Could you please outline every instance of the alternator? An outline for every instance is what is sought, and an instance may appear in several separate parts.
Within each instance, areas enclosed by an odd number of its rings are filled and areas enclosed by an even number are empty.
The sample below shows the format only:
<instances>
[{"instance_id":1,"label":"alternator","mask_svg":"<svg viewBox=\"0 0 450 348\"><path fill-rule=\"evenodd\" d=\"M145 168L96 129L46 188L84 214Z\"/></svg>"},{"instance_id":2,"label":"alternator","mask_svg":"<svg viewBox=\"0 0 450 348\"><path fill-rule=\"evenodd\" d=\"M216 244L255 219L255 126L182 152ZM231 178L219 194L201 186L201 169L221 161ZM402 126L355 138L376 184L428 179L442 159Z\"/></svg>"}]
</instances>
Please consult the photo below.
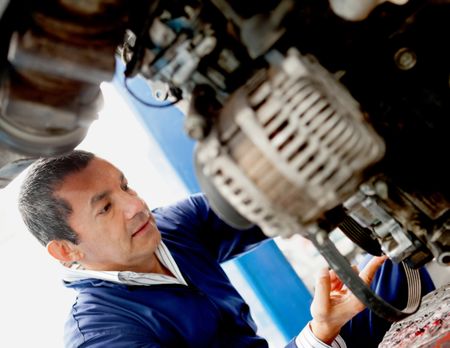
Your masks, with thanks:
<instances>
[{"instance_id":1,"label":"alternator","mask_svg":"<svg viewBox=\"0 0 450 348\"><path fill-rule=\"evenodd\" d=\"M384 143L365 120L357 103L337 80L311 58L300 55L297 50L291 49L285 58L277 52L271 52L267 58L271 63L271 68L258 74L230 97L208 137L198 144L196 156L200 168L205 176L210 178L219 192L242 216L261 227L268 236L288 236L301 232L307 226L317 221L324 213L340 204L356 191L363 178L364 171L384 156Z\"/></svg>"}]
</instances>

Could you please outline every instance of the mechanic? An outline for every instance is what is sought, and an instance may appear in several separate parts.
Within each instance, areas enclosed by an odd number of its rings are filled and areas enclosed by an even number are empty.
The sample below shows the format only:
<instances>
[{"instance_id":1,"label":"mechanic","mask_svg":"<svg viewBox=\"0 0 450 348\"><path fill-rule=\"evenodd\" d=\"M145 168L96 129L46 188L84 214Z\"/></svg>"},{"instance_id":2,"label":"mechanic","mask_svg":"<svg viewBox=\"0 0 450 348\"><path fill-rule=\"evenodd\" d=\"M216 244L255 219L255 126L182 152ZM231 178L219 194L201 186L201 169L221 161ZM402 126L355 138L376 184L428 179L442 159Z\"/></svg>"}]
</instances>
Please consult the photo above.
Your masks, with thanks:
<instances>
[{"instance_id":1,"label":"mechanic","mask_svg":"<svg viewBox=\"0 0 450 348\"><path fill-rule=\"evenodd\" d=\"M129 186L123 173L110 163L88 152L76 150L64 156L38 160L30 169L22 185L19 200L19 208L27 227L52 256L64 265L66 286L79 291L65 327L65 346L71 347L268 347L267 342L256 334L256 328L247 305L233 286L219 264L268 240L258 227L253 227L247 230L237 230L222 222L210 208L204 195L196 194L171 206L156 209L151 212L147 206ZM334 273L325 269L319 276L311 309L313 319L287 347L346 347L339 334L341 326L364 308L358 299L345 289ZM368 284L385 258L372 259L359 275Z\"/></svg>"}]
</instances>

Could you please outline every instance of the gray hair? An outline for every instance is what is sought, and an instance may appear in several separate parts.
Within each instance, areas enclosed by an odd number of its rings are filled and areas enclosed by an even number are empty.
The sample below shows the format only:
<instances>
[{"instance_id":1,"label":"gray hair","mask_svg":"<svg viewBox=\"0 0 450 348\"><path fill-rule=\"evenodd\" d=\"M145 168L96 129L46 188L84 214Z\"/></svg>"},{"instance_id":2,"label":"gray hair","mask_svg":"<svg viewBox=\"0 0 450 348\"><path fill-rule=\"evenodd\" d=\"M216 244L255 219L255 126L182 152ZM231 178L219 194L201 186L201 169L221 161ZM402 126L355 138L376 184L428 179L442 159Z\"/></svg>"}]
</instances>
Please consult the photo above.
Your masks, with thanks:
<instances>
[{"instance_id":1,"label":"gray hair","mask_svg":"<svg viewBox=\"0 0 450 348\"><path fill-rule=\"evenodd\" d=\"M78 172L87 167L95 155L89 152L79 150L75 150L65 155L56 157L38 159L31 167L21 187L19 195L19 210L26 225L30 231L38 240L41 244L45 246L52 240L67 240L76 244L78 243L78 237L76 233L68 224L68 218L72 211L70 204L66 201L60 198L56 197L54 193L62 183L65 178L70 174Z\"/></svg>"}]
</instances>

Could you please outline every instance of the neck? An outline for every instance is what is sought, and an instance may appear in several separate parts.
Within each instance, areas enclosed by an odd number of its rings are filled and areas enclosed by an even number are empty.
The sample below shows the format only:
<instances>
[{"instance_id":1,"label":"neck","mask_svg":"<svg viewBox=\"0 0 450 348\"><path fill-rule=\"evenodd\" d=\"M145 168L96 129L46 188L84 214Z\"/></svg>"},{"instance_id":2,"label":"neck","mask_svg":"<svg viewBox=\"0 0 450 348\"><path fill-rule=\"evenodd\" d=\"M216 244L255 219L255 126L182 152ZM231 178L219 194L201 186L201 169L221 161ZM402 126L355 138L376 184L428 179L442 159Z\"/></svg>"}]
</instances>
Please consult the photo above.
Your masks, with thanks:
<instances>
[{"instance_id":1,"label":"neck","mask_svg":"<svg viewBox=\"0 0 450 348\"><path fill-rule=\"evenodd\" d=\"M173 276L172 272L160 262L158 258L156 258L157 262L157 266L155 271L152 272L156 273L171 276Z\"/></svg>"},{"instance_id":2,"label":"neck","mask_svg":"<svg viewBox=\"0 0 450 348\"><path fill-rule=\"evenodd\" d=\"M135 268L131 270L131 271L139 273L153 273L165 275L173 276L169 269L164 266L156 256L157 255L153 255L152 259L148 262L147 262L143 265Z\"/></svg>"}]
</instances>

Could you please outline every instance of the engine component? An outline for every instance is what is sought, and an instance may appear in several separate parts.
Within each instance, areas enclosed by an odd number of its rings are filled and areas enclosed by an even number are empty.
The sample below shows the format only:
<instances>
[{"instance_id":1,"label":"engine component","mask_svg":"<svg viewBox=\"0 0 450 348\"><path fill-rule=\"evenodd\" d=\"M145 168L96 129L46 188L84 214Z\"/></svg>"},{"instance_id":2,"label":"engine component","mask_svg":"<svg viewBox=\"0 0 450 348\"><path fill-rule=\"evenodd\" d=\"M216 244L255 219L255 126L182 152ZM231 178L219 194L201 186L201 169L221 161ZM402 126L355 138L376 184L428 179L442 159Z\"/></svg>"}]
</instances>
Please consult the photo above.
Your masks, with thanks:
<instances>
[{"instance_id":1,"label":"engine component","mask_svg":"<svg viewBox=\"0 0 450 348\"><path fill-rule=\"evenodd\" d=\"M342 232L351 240L357 245L367 252L372 255L379 256L383 255L380 245L376 239L371 235L371 231L363 227L359 224L352 218L350 216L346 216L343 220L339 227Z\"/></svg>"},{"instance_id":2,"label":"engine component","mask_svg":"<svg viewBox=\"0 0 450 348\"><path fill-rule=\"evenodd\" d=\"M428 294L423 298L421 306L417 312L406 318L393 324L389 330L385 335L379 346L381 348L387 348L418 347L422 348L435 347L447 347L450 341L450 285L446 285Z\"/></svg>"},{"instance_id":3,"label":"engine component","mask_svg":"<svg viewBox=\"0 0 450 348\"><path fill-rule=\"evenodd\" d=\"M446 259L448 252L448 232L444 232L447 225L446 215L449 204L443 196L434 195L435 202L433 211L427 210L424 204L433 197L423 197L409 195L378 177L373 179L361 186L360 191L344 203L348 215L358 222L359 226L365 229L368 238L378 239L383 252L396 262L405 260L413 269L423 265L435 256L437 261L443 265L447 264Z\"/></svg>"},{"instance_id":4,"label":"engine component","mask_svg":"<svg viewBox=\"0 0 450 348\"><path fill-rule=\"evenodd\" d=\"M394 261L399 262L404 259L416 250L412 240L404 232L401 225L397 221L378 205L375 199L362 193L353 196L344 205L348 210L351 217L358 222L360 226L373 231L374 234L380 241L382 251Z\"/></svg>"},{"instance_id":5,"label":"engine component","mask_svg":"<svg viewBox=\"0 0 450 348\"><path fill-rule=\"evenodd\" d=\"M102 81L112 80L115 69L114 51L121 39L127 13L124 1L100 1L88 2L47 0L37 3L30 8L29 16L21 28L10 27L3 22L4 29L12 31L0 88L0 137L3 155L0 164L0 186L4 186L24 169L24 163L30 163L33 158L63 153L72 150L84 137L91 122L96 118L97 112L102 105L102 98L99 86Z\"/></svg>"},{"instance_id":6,"label":"engine component","mask_svg":"<svg viewBox=\"0 0 450 348\"><path fill-rule=\"evenodd\" d=\"M183 90L183 96L191 96L191 105L186 116L185 128L188 134L198 141L195 158L198 177L216 212L233 225L244 227L252 222L259 224L269 236L301 233L315 242L319 250L351 285L351 289L377 313L391 320L397 320L417 309L417 303L401 311L379 300L350 274L351 270L333 249L317 241L319 231L329 231L338 225L360 246L375 254L383 252L397 262L404 261L409 267L416 268L436 257L442 263L448 263L448 246L449 193L445 170L430 171L442 157L439 151L445 148L445 135L448 130L448 54L439 48L445 31L442 25L449 6L415 1L399 6L403 1L382 2L330 1L330 8L319 2L268 1L256 7L244 8L234 1L216 1L192 2L182 10L175 2L154 10L155 21L149 24L151 43L138 50L145 37L137 35L127 58L129 71L141 70L146 78L160 80ZM201 55L196 53L196 47L207 38L215 44ZM343 9L352 21L367 19L350 25L334 15ZM420 32L429 34L426 41L419 36Z\"/></svg>"},{"instance_id":7,"label":"engine component","mask_svg":"<svg viewBox=\"0 0 450 348\"><path fill-rule=\"evenodd\" d=\"M448 40L450 5L449 1L405 0L378 1L374 0L265 0L244 3L234 0L183 0L129 2L117 0L78 1L72 0L49 0L38 2L15 0L0 3L0 36L1 82L0 91L0 185L5 185L35 157L68 151L82 139L100 104L99 82L110 79L114 71L114 54L118 42L124 38L118 50L126 64L125 79L139 74L150 81L156 96L165 102L162 107L175 104L182 97L191 101L185 122L186 133L198 141L195 156L197 175L216 212L234 226L244 227L257 222L269 236L300 233L311 239L330 263L372 309L395 321L414 310L412 305L402 312L380 301L354 278L354 274L327 241L327 233L338 226L357 244L372 254L386 253L392 259L415 269L435 258L440 264L450 263L450 201L449 170L444 164L450 127L449 68L450 56L445 44Z\"/></svg>"},{"instance_id":8,"label":"engine component","mask_svg":"<svg viewBox=\"0 0 450 348\"><path fill-rule=\"evenodd\" d=\"M409 0L330 0L330 5L334 12L341 17L345 19L354 21L366 19L369 15L372 10L379 5L384 2L388 1L400 5L404 4Z\"/></svg>"},{"instance_id":9,"label":"engine component","mask_svg":"<svg viewBox=\"0 0 450 348\"><path fill-rule=\"evenodd\" d=\"M286 59L273 52L270 59L275 61L270 70L262 73L233 95L219 116L215 130L198 146L197 157L206 175L210 177L219 191L243 216L257 224L269 235L289 236L321 218L325 212L337 206L351 194L362 180L362 171L382 157L384 148L383 141L362 121L362 116L355 101L316 63L291 50Z\"/></svg>"}]
</instances>

